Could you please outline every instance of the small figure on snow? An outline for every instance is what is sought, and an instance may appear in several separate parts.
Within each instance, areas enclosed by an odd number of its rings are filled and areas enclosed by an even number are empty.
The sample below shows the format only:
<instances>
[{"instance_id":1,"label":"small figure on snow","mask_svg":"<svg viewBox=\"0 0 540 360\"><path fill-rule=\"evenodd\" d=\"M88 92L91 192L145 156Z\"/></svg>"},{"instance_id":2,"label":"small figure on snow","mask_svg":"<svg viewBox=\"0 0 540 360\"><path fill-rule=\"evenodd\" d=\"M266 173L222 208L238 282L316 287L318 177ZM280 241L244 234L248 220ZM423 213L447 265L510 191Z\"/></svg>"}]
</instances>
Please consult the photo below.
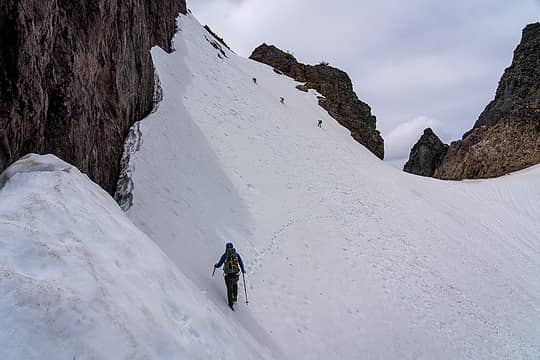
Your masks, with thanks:
<instances>
[{"instance_id":1,"label":"small figure on snow","mask_svg":"<svg viewBox=\"0 0 540 360\"><path fill-rule=\"evenodd\" d=\"M280 101L283 105L284 104L284 100L286 100L282 97L280 97Z\"/></svg>"},{"instance_id":2,"label":"small figure on snow","mask_svg":"<svg viewBox=\"0 0 540 360\"><path fill-rule=\"evenodd\" d=\"M322 120L318 120L318 125L316 125L320 128L322 128L322 123L323 121Z\"/></svg>"},{"instance_id":3,"label":"small figure on snow","mask_svg":"<svg viewBox=\"0 0 540 360\"><path fill-rule=\"evenodd\" d=\"M254 78L252 78L253 83L256 84L257 84L257 80L254 76Z\"/></svg>"},{"instance_id":4,"label":"small figure on snow","mask_svg":"<svg viewBox=\"0 0 540 360\"><path fill-rule=\"evenodd\" d=\"M228 242L226 245L225 253L221 257L218 263L214 264L214 268L220 268L223 264L224 277L227 289L227 298L229 307L234 310L233 305L237 300L238 284L240 271L245 275L244 265L241 256L236 251L232 243Z\"/></svg>"}]
</instances>

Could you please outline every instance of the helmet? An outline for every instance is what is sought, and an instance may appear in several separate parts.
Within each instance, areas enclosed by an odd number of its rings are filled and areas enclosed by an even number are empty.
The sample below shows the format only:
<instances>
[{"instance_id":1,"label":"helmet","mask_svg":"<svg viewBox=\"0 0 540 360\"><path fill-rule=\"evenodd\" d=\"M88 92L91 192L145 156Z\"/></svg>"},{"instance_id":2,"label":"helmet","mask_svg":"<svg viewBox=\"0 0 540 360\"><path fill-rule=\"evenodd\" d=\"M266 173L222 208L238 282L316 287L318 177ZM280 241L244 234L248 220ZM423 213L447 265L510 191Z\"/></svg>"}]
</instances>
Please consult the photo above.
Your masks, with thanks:
<instances>
[{"instance_id":1,"label":"helmet","mask_svg":"<svg viewBox=\"0 0 540 360\"><path fill-rule=\"evenodd\" d=\"M226 249L233 248L234 247L232 243L231 242L227 242L226 245Z\"/></svg>"}]
</instances>

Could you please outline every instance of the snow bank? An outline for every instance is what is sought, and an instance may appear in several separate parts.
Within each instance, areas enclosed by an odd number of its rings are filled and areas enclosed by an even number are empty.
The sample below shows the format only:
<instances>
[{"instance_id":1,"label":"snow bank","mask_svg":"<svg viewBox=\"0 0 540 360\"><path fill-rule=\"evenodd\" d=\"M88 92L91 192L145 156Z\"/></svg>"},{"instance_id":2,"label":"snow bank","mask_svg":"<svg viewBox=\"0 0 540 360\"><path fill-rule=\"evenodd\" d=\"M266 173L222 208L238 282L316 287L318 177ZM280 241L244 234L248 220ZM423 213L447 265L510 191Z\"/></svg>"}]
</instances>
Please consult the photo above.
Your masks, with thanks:
<instances>
[{"instance_id":1,"label":"snow bank","mask_svg":"<svg viewBox=\"0 0 540 360\"><path fill-rule=\"evenodd\" d=\"M317 103L316 95L295 90L297 83L266 66L239 57L225 48L217 50L212 38L191 15L180 17L173 55L154 49L153 56L162 84L164 97L159 110L140 123L141 147L129 158L132 166L133 204L127 215L160 246L186 276L226 315L223 282L208 276L226 241L233 241L245 259L248 270L249 306L241 305L229 324L246 330L275 350L282 349L288 358L317 359L321 358L412 359L423 358L454 359L535 358L540 352L540 207L540 168L490 181L446 182L412 176L385 165L354 140ZM323 120L323 129L316 127L318 118Z\"/></svg>"},{"instance_id":2,"label":"snow bank","mask_svg":"<svg viewBox=\"0 0 540 360\"><path fill-rule=\"evenodd\" d=\"M152 241L134 226L108 194L73 167L51 155L28 155L9 167L0 177L0 317L2 321L0 332L0 359L210 359L257 358L268 353L246 333L228 326L229 319L213 305L199 289L186 279ZM234 353L229 350L232 345L237 349Z\"/></svg>"},{"instance_id":3,"label":"snow bank","mask_svg":"<svg viewBox=\"0 0 540 360\"><path fill-rule=\"evenodd\" d=\"M10 167L0 174L0 189L12 178L16 175L21 173L42 172L51 172L60 171L69 172L73 167L61 161L53 155L44 155L40 157L33 154L29 154L24 156L15 163L10 166Z\"/></svg>"}]
</instances>

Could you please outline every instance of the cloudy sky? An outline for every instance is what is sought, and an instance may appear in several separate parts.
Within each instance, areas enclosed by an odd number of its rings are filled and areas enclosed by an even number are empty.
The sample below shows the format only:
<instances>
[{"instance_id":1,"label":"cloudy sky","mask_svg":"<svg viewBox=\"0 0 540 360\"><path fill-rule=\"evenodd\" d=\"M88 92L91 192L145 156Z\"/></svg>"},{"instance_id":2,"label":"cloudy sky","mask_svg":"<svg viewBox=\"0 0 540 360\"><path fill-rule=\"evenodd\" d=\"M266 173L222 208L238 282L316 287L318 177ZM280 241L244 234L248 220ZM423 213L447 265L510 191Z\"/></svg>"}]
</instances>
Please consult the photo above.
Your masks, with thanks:
<instances>
[{"instance_id":1,"label":"cloudy sky","mask_svg":"<svg viewBox=\"0 0 540 360\"><path fill-rule=\"evenodd\" d=\"M385 140L386 159L396 161L407 157L410 149L425 127L430 126L445 142L460 138L464 131L470 129L482 110L493 97L499 79L503 71L511 62L513 50L519 42L522 28L528 23L540 21L540 0L461 0L445 1L423 0L337 0L333 1L313 0L188 0L189 7L202 24L207 24L216 32L239 54L247 57L255 47L264 42L292 52L299 61L306 63L325 61L349 73L358 97L370 105Z\"/></svg>"}]
</instances>

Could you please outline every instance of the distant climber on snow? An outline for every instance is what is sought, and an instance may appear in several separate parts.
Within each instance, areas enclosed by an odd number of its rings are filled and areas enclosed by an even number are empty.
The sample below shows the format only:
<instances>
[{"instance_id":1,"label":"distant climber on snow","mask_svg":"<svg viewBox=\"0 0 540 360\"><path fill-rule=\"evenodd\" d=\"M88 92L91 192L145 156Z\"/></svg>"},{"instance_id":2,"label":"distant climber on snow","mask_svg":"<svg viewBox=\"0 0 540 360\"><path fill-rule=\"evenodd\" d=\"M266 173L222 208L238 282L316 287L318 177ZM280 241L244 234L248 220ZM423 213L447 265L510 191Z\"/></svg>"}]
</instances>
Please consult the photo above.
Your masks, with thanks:
<instances>
[{"instance_id":1,"label":"distant climber on snow","mask_svg":"<svg viewBox=\"0 0 540 360\"><path fill-rule=\"evenodd\" d=\"M257 84L257 80L254 76L254 78L252 78L252 81L255 83L253 84Z\"/></svg>"},{"instance_id":2,"label":"distant climber on snow","mask_svg":"<svg viewBox=\"0 0 540 360\"><path fill-rule=\"evenodd\" d=\"M232 243L228 242L226 245L225 253L221 257L218 263L214 264L214 268L220 268L223 264L224 277L227 289L227 298L229 307L234 310L233 305L237 300L238 284L240 271L245 274L244 264L240 255L236 251ZM245 279L244 284L245 286Z\"/></svg>"},{"instance_id":3,"label":"distant climber on snow","mask_svg":"<svg viewBox=\"0 0 540 360\"><path fill-rule=\"evenodd\" d=\"M286 100L282 97L280 97L280 101L283 105L284 104L284 100Z\"/></svg>"},{"instance_id":4,"label":"distant climber on snow","mask_svg":"<svg viewBox=\"0 0 540 360\"><path fill-rule=\"evenodd\" d=\"M322 128L322 120L318 120L318 125L316 125L320 128Z\"/></svg>"}]
</instances>

